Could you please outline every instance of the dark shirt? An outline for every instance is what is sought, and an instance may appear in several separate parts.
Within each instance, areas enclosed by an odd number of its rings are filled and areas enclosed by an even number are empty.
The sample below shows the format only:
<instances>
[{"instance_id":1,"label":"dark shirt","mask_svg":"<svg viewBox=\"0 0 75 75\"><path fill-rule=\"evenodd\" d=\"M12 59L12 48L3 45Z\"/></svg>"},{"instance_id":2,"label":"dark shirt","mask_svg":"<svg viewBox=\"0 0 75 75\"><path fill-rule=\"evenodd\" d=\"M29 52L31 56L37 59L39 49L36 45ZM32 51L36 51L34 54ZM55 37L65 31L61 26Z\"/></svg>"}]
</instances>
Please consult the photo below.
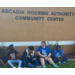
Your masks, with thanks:
<instances>
[{"instance_id":1,"label":"dark shirt","mask_svg":"<svg viewBox=\"0 0 75 75\"><path fill-rule=\"evenodd\" d=\"M32 61L33 58L35 58L35 53L33 57L30 53L27 58L27 54L26 49L23 53L22 57L21 58L21 59L26 61L28 64L31 60Z\"/></svg>"},{"instance_id":2,"label":"dark shirt","mask_svg":"<svg viewBox=\"0 0 75 75\"><path fill-rule=\"evenodd\" d=\"M9 51L7 55L7 59L9 56L11 60L13 60L17 59L17 54L18 54L16 50L12 50L14 51Z\"/></svg>"}]
</instances>

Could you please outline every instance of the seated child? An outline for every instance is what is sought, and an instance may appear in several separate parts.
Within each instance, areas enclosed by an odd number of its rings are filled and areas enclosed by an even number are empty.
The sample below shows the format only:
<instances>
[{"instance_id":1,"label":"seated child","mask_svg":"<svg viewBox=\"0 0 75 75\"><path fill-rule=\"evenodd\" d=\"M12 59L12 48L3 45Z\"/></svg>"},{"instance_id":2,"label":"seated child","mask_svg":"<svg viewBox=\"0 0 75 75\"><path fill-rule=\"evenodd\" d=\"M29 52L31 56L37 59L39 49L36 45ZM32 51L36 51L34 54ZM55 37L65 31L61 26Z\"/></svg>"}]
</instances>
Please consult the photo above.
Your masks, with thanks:
<instances>
[{"instance_id":1,"label":"seated child","mask_svg":"<svg viewBox=\"0 0 75 75\"><path fill-rule=\"evenodd\" d=\"M64 62L68 60L68 57L64 57L63 54L63 50L62 52L61 46L57 45L56 48L53 53L53 61L59 63L66 63Z\"/></svg>"},{"instance_id":2,"label":"seated child","mask_svg":"<svg viewBox=\"0 0 75 75\"><path fill-rule=\"evenodd\" d=\"M7 61L9 65L13 68L17 68L12 64L14 63L18 63L18 68L21 68L22 61L17 59L17 54L19 54L19 52L18 51L14 49L13 45L12 43L9 47L9 51L10 50L7 55L7 57L8 61Z\"/></svg>"},{"instance_id":3,"label":"seated child","mask_svg":"<svg viewBox=\"0 0 75 75\"><path fill-rule=\"evenodd\" d=\"M25 68L28 68L28 66L33 67L33 65L31 64L33 64L37 67L42 67L40 66L39 65L39 64L35 57L34 47L32 46L30 46L26 49L25 50L23 54L21 59L23 64L24 69Z\"/></svg>"}]
</instances>

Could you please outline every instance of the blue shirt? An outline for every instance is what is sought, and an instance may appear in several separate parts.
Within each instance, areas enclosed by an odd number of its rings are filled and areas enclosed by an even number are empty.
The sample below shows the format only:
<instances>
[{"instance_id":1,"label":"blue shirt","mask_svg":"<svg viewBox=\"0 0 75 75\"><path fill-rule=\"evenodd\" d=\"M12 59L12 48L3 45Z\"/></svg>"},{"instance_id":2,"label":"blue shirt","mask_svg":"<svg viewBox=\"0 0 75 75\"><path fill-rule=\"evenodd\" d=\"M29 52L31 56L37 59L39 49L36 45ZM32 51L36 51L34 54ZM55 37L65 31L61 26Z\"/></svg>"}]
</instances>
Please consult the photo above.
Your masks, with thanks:
<instances>
[{"instance_id":1,"label":"blue shirt","mask_svg":"<svg viewBox=\"0 0 75 75\"><path fill-rule=\"evenodd\" d=\"M63 52L61 48L59 51L55 50L54 49L53 56L54 57L59 57L63 56Z\"/></svg>"},{"instance_id":2,"label":"blue shirt","mask_svg":"<svg viewBox=\"0 0 75 75\"><path fill-rule=\"evenodd\" d=\"M49 53L51 53L50 48L49 50L49 46L48 48L46 45L44 49L41 45L39 48L38 46L37 52L41 52L39 53L42 54L44 56L48 56Z\"/></svg>"}]
</instances>

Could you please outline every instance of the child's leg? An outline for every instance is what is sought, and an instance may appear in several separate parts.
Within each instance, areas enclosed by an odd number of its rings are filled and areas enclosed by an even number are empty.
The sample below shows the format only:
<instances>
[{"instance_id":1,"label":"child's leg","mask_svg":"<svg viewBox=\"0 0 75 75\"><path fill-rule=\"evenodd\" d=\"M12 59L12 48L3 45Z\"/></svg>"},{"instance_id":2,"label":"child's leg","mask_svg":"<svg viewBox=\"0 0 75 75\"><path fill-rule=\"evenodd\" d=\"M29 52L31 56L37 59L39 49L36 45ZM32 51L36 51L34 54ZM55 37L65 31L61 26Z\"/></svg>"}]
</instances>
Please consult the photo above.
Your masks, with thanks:
<instances>
[{"instance_id":1,"label":"child's leg","mask_svg":"<svg viewBox=\"0 0 75 75\"><path fill-rule=\"evenodd\" d=\"M21 60L16 60L16 61L18 64L18 68L21 68L22 62Z\"/></svg>"},{"instance_id":2,"label":"child's leg","mask_svg":"<svg viewBox=\"0 0 75 75\"><path fill-rule=\"evenodd\" d=\"M49 57L47 60L53 67L60 67L58 66L53 62L52 58Z\"/></svg>"},{"instance_id":3,"label":"child's leg","mask_svg":"<svg viewBox=\"0 0 75 75\"><path fill-rule=\"evenodd\" d=\"M57 58L53 58L53 61L57 63L59 62Z\"/></svg>"},{"instance_id":4,"label":"child's leg","mask_svg":"<svg viewBox=\"0 0 75 75\"><path fill-rule=\"evenodd\" d=\"M56 65L55 64L52 59L52 58L49 57L47 61L52 65Z\"/></svg>"},{"instance_id":5,"label":"child's leg","mask_svg":"<svg viewBox=\"0 0 75 75\"><path fill-rule=\"evenodd\" d=\"M34 66L39 66L39 64L37 60L33 60L32 63L36 65Z\"/></svg>"},{"instance_id":6,"label":"child's leg","mask_svg":"<svg viewBox=\"0 0 75 75\"><path fill-rule=\"evenodd\" d=\"M68 59L68 57L64 57L63 56L62 61L67 61Z\"/></svg>"},{"instance_id":7,"label":"child's leg","mask_svg":"<svg viewBox=\"0 0 75 75\"><path fill-rule=\"evenodd\" d=\"M24 67L28 67L28 65L25 60L22 60L23 66Z\"/></svg>"},{"instance_id":8,"label":"child's leg","mask_svg":"<svg viewBox=\"0 0 75 75\"><path fill-rule=\"evenodd\" d=\"M7 61L9 65L13 68L17 68L11 63L15 63L15 60L9 60Z\"/></svg>"},{"instance_id":9,"label":"child's leg","mask_svg":"<svg viewBox=\"0 0 75 75\"><path fill-rule=\"evenodd\" d=\"M3 61L0 59L1 64L5 67L6 67Z\"/></svg>"},{"instance_id":10,"label":"child's leg","mask_svg":"<svg viewBox=\"0 0 75 75\"><path fill-rule=\"evenodd\" d=\"M45 61L44 58L40 58L40 61L42 66L45 65Z\"/></svg>"}]
</instances>

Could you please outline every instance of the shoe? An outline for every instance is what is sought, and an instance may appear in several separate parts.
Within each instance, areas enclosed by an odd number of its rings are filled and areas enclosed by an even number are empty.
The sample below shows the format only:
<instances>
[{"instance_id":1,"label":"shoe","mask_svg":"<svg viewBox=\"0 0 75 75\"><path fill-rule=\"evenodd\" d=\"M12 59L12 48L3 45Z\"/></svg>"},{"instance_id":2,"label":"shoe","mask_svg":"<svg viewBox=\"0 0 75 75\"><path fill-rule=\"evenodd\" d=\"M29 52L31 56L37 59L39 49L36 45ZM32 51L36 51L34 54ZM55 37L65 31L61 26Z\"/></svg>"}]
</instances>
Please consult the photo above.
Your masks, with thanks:
<instances>
[{"instance_id":1,"label":"shoe","mask_svg":"<svg viewBox=\"0 0 75 75\"><path fill-rule=\"evenodd\" d=\"M59 66L55 64L56 65L51 66L54 67L58 68Z\"/></svg>"},{"instance_id":2,"label":"shoe","mask_svg":"<svg viewBox=\"0 0 75 75\"><path fill-rule=\"evenodd\" d=\"M43 66L36 66L36 68L41 68Z\"/></svg>"},{"instance_id":3,"label":"shoe","mask_svg":"<svg viewBox=\"0 0 75 75\"><path fill-rule=\"evenodd\" d=\"M65 61L64 62L65 64Z\"/></svg>"},{"instance_id":4,"label":"shoe","mask_svg":"<svg viewBox=\"0 0 75 75\"><path fill-rule=\"evenodd\" d=\"M44 65L43 64L43 68L46 68L48 66Z\"/></svg>"},{"instance_id":5,"label":"shoe","mask_svg":"<svg viewBox=\"0 0 75 75\"><path fill-rule=\"evenodd\" d=\"M64 61L60 62L63 64L66 62Z\"/></svg>"},{"instance_id":6,"label":"shoe","mask_svg":"<svg viewBox=\"0 0 75 75\"><path fill-rule=\"evenodd\" d=\"M62 62L57 62L60 64Z\"/></svg>"},{"instance_id":7,"label":"shoe","mask_svg":"<svg viewBox=\"0 0 75 75\"><path fill-rule=\"evenodd\" d=\"M60 66L57 65L56 67L58 68Z\"/></svg>"}]
</instances>

